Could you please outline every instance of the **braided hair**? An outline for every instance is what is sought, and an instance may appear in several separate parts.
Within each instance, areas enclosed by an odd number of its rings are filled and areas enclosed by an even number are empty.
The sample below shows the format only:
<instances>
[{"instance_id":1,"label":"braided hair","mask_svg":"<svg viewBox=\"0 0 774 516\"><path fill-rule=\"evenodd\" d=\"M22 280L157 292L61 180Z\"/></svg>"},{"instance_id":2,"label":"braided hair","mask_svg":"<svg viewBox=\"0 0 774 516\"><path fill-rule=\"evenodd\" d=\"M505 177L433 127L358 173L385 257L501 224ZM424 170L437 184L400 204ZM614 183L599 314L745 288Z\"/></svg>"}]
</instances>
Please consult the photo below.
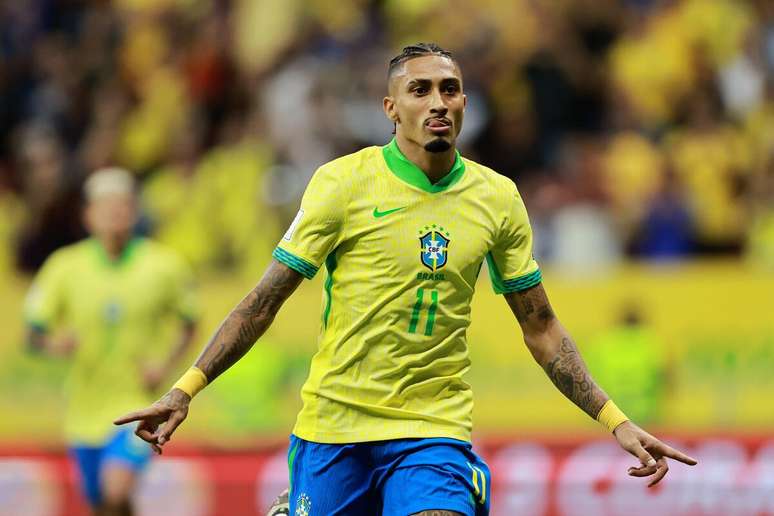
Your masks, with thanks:
<instances>
[{"instance_id":1,"label":"braided hair","mask_svg":"<svg viewBox=\"0 0 774 516\"><path fill-rule=\"evenodd\" d=\"M452 53L442 48L434 43L415 43L417 44L407 46L403 48L401 53L390 60L388 68L388 78L392 76L396 69L398 69L402 64L411 59L424 56L435 55L445 57L456 63Z\"/></svg>"}]
</instances>

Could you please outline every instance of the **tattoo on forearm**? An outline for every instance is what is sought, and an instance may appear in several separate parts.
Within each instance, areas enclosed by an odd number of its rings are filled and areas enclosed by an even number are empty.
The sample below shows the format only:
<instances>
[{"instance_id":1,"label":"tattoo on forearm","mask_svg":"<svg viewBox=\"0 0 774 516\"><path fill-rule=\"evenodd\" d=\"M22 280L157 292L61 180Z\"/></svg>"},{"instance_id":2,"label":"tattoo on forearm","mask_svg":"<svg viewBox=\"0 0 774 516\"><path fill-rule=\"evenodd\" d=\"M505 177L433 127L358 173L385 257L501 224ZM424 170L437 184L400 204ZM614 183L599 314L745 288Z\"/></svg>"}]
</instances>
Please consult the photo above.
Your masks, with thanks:
<instances>
[{"instance_id":1,"label":"tattoo on forearm","mask_svg":"<svg viewBox=\"0 0 774 516\"><path fill-rule=\"evenodd\" d=\"M273 261L266 273L256 288L251 291L228 316L218 329L196 362L196 366L200 368L211 382L243 356L270 325L282 304L290 296L303 279L300 274Z\"/></svg>"},{"instance_id":2,"label":"tattoo on forearm","mask_svg":"<svg viewBox=\"0 0 774 516\"><path fill-rule=\"evenodd\" d=\"M575 345L561 327L553 324L558 322L541 283L529 289L505 295L506 300L525 332L525 337L532 336L527 342L533 355L544 369L551 380L563 394L593 418L597 416L608 397L596 384L592 378ZM556 341L561 338L558 350L554 351Z\"/></svg>"},{"instance_id":3,"label":"tattoo on forearm","mask_svg":"<svg viewBox=\"0 0 774 516\"><path fill-rule=\"evenodd\" d=\"M553 312L542 284L539 284L528 289L506 295L506 299L513 313L521 324L530 323L545 325L555 318L554 312Z\"/></svg>"},{"instance_id":4,"label":"tattoo on forearm","mask_svg":"<svg viewBox=\"0 0 774 516\"><path fill-rule=\"evenodd\" d=\"M557 354L543 367L551 380L564 395L593 418L597 416L608 397L596 384L592 378L575 345L570 338L565 336L562 340Z\"/></svg>"}]
</instances>

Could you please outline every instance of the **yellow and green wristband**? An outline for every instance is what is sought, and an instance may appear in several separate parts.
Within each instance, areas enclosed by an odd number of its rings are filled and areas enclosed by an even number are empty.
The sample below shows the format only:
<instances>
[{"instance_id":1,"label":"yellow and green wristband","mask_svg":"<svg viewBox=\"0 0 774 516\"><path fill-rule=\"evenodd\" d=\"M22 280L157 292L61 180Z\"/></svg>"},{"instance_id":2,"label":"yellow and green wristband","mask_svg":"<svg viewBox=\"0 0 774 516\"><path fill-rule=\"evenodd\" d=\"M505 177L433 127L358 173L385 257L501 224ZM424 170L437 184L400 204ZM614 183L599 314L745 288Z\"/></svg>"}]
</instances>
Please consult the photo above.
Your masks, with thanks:
<instances>
[{"instance_id":1,"label":"yellow and green wristband","mask_svg":"<svg viewBox=\"0 0 774 516\"><path fill-rule=\"evenodd\" d=\"M205 374L197 367L191 366L184 374L173 386L172 389L176 388L181 390L187 394L192 398L208 384L208 380Z\"/></svg>"},{"instance_id":2,"label":"yellow and green wristband","mask_svg":"<svg viewBox=\"0 0 774 516\"><path fill-rule=\"evenodd\" d=\"M596 418L611 434L620 424L630 420L616 405L612 400L608 400L603 406Z\"/></svg>"}]
</instances>

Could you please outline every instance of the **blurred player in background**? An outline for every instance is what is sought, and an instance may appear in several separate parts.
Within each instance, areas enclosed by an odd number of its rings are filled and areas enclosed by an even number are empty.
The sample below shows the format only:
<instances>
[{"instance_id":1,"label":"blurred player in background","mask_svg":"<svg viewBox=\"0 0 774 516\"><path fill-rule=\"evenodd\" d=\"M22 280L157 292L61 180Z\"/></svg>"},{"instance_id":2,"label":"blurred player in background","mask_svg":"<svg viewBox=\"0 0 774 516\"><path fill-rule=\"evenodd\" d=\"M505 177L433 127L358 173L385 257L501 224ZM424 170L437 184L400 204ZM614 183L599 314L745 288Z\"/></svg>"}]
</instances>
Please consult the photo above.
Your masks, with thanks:
<instances>
[{"instance_id":1,"label":"blurred player in background","mask_svg":"<svg viewBox=\"0 0 774 516\"><path fill-rule=\"evenodd\" d=\"M134 406L151 401L160 383L172 373L192 342L197 314L191 276L181 260L169 251L148 240L133 237L132 231L137 219L137 203L133 178L128 171L113 168L96 171L85 183L86 208L85 221L92 238L58 250L48 259L34 281L27 300L28 345L32 350L53 353L72 351L72 364L66 386L67 404L64 426L67 441L81 474L84 492L95 516L132 515L130 498L140 473L149 461L150 449L127 428L116 429L109 424L115 416ZM179 317L181 335L165 362L159 363L158 335L164 322L171 317ZM59 327L71 337L58 339L51 335Z\"/></svg>"},{"instance_id":2,"label":"blurred player in background","mask_svg":"<svg viewBox=\"0 0 774 516\"><path fill-rule=\"evenodd\" d=\"M470 366L466 338L473 292L483 261L487 261L494 289L503 295L520 324L529 350L559 390L590 416L599 420L642 465L629 469L632 476L651 477L652 486L667 473L666 456L694 465L695 461L661 442L627 419L591 377L573 341L554 314L543 288L540 269L532 256L532 234L523 201L512 181L459 155L455 148L466 104L460 67L450 54L433 44L406 47L390 64L384 110L397 129L395 139L384 147L370 147L322 166L311 180L296 218L274 252L275 259L256 288L230 313L193 366L166 395L149 408L124 416L116 422L141 421L136 432L158 452L186 416L192 396L241 358L267 329L279 309L304 278L312 278L324 263L327 270L321 337L302 396L304 404L291 437L289 513L308 515L480 515L489 513L491 480L488 467L470 447L473 395L463 376Z\"/></svg>"}]
</instances>

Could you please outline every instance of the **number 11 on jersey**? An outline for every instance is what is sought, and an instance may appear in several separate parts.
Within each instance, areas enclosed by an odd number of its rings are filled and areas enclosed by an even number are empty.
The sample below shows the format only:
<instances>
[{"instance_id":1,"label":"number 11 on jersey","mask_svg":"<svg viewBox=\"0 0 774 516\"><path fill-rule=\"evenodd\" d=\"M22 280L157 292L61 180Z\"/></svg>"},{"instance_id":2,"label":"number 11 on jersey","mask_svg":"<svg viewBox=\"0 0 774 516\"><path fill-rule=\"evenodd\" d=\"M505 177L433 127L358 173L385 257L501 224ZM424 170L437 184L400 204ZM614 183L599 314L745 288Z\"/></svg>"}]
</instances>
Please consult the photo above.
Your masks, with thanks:
<instances>
[{"instance_id":1,"label":"number 11 on jersey","mask_svg":"<svg viewBox=\"0 0 774 516\"><path fill-rule=\"evenodd\" d=\"M408 332L412 334L416 333L421 313L423 311L423 307L425 294L425 289L419 288L417 291L417 298L412 311ZM432 336L438 302L438 291L433 289L430 293L430 304L428 308L427 319L425 327L424 336Z\"/></svg>"}]
</instances>

